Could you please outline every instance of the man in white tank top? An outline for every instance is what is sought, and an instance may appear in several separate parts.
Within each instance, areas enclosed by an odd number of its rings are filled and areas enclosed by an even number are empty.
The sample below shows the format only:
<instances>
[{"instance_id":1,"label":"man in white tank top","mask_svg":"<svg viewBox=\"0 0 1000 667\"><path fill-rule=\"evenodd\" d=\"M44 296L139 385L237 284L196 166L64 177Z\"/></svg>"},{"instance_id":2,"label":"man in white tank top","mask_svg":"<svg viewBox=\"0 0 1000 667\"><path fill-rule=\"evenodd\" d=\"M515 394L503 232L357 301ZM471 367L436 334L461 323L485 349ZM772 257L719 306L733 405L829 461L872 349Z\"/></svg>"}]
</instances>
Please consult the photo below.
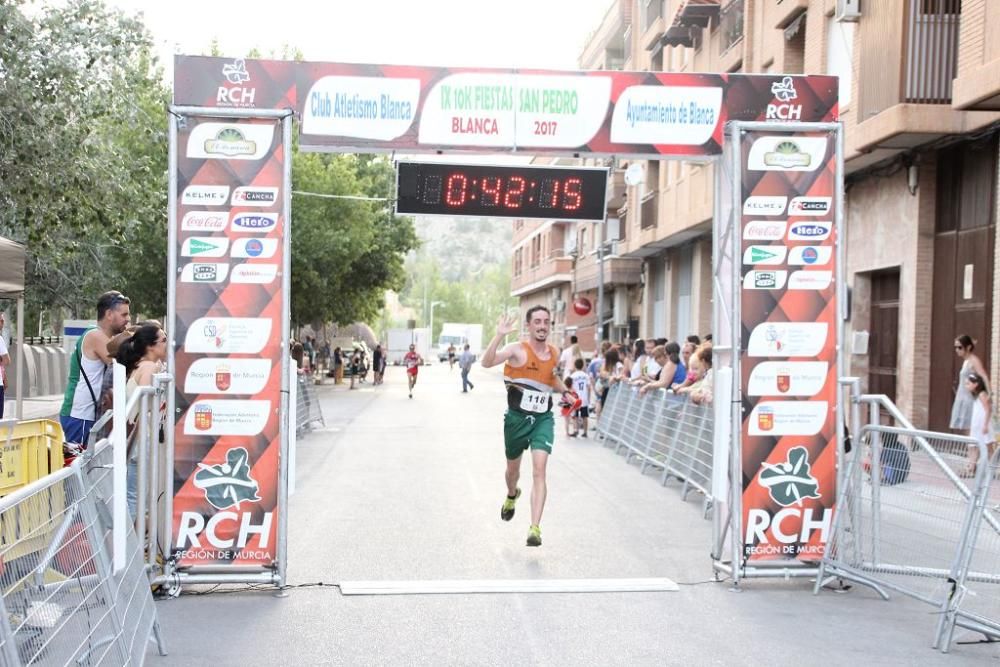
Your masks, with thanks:
<instances>
[{"instance_id":1,"label":"man in white tank top","mask_svg":"<svg viewBox=\"0 0 1000 667\"><path fill-rule=\"evenodd\" d=\"M71 356L69 378L62 408L60 412L60 420L66 442L87 446L91 428L98 417L98 413L104 373L112 360L107 351L107 343L112 337L125 330L130 320L130 300L120 292L110 291L101 295L97 303L97 326L84 332Z\"/></svg>"}]
</instances>

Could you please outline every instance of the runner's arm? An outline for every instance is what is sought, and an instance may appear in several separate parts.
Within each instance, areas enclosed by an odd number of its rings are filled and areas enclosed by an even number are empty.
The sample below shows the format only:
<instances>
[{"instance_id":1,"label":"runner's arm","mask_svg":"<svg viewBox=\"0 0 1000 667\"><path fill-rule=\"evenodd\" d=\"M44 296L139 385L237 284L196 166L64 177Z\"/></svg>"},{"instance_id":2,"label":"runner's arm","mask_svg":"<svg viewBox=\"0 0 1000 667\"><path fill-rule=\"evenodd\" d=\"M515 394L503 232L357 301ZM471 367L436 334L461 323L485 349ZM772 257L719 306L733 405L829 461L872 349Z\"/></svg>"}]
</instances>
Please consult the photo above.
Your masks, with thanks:
<instances>
[{"instance_id":1,"label":"runner's arm","mask_svg":"<svg viewBox=\"0 0 1000 667\"><path fill-rule=\"evenodd\" d=\"M503 315L497 323L496 333L483 353L481 363L484 368L489 368L506 362L512 359L519 360L518 351L522 348L519 343L510 344L498 351L501 340L514 331L516 324L516 316Z\"/></svg>"}]
</instances>

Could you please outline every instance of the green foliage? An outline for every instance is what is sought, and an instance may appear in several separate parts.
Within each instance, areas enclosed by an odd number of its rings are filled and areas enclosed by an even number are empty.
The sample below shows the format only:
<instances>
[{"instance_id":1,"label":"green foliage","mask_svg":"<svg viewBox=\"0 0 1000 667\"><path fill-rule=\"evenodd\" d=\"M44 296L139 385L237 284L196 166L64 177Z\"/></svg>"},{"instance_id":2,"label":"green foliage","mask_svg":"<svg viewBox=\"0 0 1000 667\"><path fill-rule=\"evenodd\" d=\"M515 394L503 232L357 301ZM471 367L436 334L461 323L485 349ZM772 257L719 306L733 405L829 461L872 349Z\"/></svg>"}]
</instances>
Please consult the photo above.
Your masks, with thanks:
<instances>
[{"instance_id":1,"label":"green foliage","mask_svg":"<svg viewBox=\"0 0 1000 667\"><path fill-rule=\"evenodd\" d=\"M120 289L133 299L132 312L160 318L166 313L167 273L167 107L171 94L153 54L151 37L140 20L106 7L101 0L69 0L27 11L22 0L0 0L0 235L28 245L26 330L35 330L40 311L92 318L96 296L107 289ZM403 256L418 244L410 221L392 216L386 203L329 199L294 195L292 219L292 315L295 322L375 320L380 312L385 288L401 288L404 282ZM329 194L389 196L393 179L392 165L384 158L304 154L293 157L293 183L296 190ZM278 56L301 59L301 51L286 46ZM217 42L212 42L210 52L220 56Z\"/></svg>"}]
</instances>

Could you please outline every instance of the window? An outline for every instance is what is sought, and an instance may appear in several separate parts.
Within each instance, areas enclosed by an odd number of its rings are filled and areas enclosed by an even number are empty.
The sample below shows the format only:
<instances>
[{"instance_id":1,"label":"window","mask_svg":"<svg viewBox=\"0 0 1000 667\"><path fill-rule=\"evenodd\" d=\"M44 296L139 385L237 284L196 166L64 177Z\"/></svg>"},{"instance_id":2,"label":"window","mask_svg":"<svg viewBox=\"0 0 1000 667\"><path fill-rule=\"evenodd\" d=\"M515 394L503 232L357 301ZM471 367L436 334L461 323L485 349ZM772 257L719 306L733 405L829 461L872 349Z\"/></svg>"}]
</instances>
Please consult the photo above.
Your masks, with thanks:
<instances>
[{"instance_id":1,"label":"window","mask_svg":"<svg viewBox=\"0 0 1000 667\"><path fill-rule=\"evenodd\" d=\"M806 33L806 14L802 13L784 31L785 42L783 72L790 74L800 74L804 72L805 41Z\"/></svg>"},{"instance_id":2,"label":"window","mask_svg":"<svg viewBox=\"0 0 1000 667\"><path fill-rule=\"evenodd\" d=\"M841 109L850 104L853 80L853 48L855 23L838 21L832 17L827 20L827 58L826 73L840 77L838 95Z\"/></svg>"}]
</instances>

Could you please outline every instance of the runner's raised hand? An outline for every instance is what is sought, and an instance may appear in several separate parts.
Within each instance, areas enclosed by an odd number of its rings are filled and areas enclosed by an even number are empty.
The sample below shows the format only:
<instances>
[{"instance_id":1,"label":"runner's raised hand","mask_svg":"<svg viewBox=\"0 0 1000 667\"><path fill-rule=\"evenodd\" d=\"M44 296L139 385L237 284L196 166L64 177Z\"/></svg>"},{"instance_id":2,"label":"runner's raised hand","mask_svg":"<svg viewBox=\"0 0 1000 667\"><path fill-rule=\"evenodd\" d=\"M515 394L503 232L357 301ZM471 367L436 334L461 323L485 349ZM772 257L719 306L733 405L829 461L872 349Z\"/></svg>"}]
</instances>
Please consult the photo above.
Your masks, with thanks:
<instances>
[{"instance_id":1,"label":"runner's raised hand","mask_svg":"<svg viewBox=\"0 0 1000 667\"><path fill-rule=\"evenodd\" d=\"M518 319L517 315L508 314L504 313L498 321L496 331L498 335L502 335L504 336L513 332L516 330Z\"/></svg>"}]
</instances>

